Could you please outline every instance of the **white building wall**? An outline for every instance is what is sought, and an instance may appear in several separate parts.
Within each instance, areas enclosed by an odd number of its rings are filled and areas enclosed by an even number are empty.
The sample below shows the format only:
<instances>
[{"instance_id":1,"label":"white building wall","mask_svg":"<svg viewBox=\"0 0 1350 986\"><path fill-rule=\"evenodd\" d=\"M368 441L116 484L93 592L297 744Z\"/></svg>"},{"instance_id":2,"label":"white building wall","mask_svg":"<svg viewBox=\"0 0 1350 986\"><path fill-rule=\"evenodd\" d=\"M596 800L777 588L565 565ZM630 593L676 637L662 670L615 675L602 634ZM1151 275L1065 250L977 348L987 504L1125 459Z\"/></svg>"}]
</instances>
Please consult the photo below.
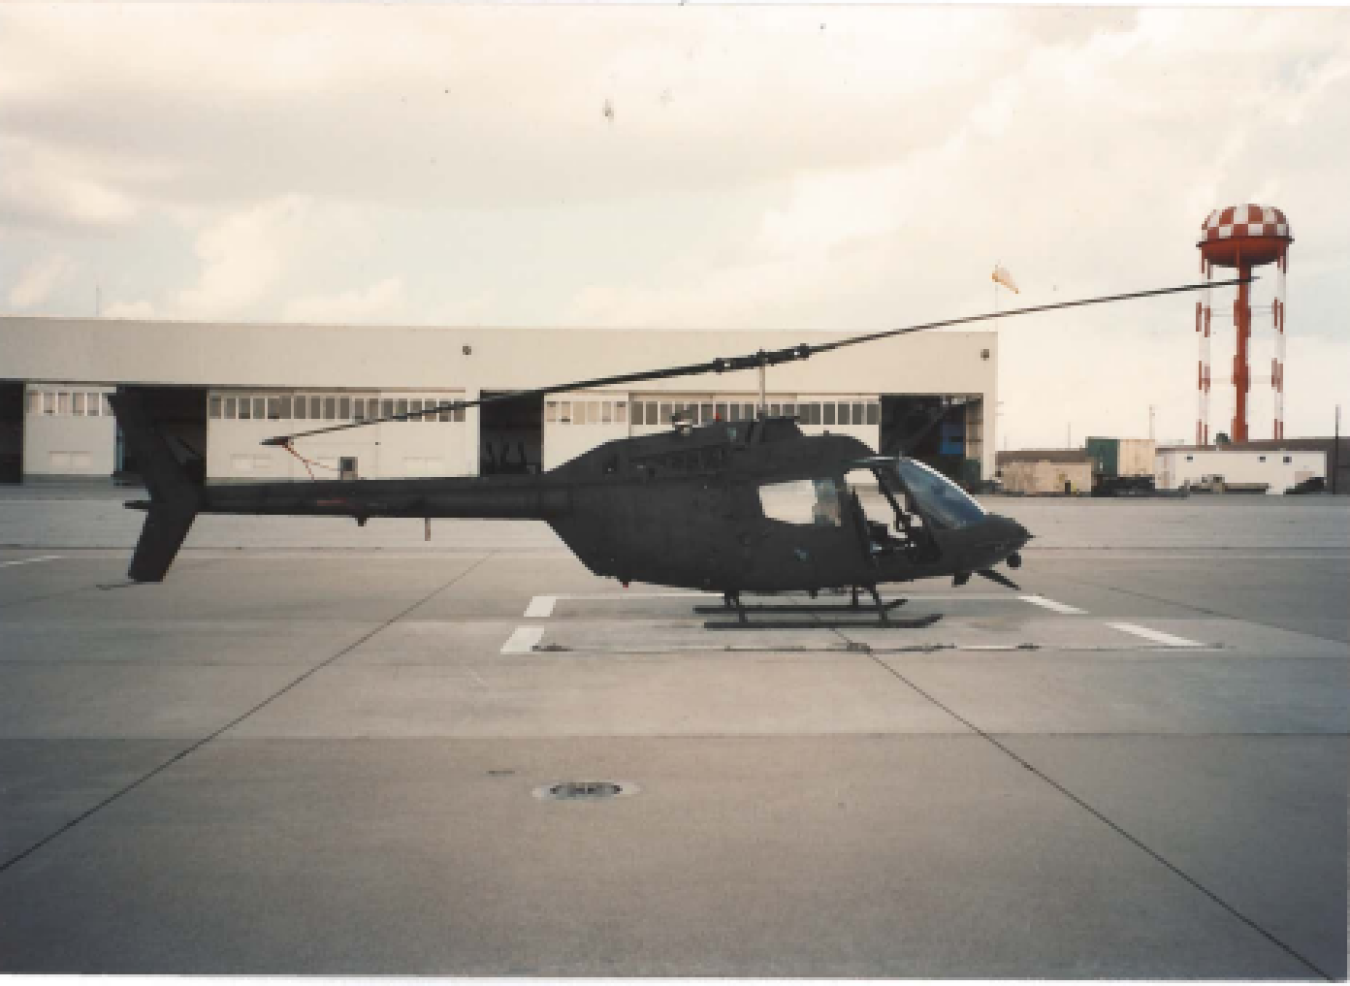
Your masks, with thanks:
<instances>
[{"instance_id":1,"label":"white building wall","mask_svg":"<svg viewBox=\"0 0 1350 986\"><path fill-rule=\"evenodd\" d=\"M207 448L207 476L214 480L256 481L309 478L338 478L341 458L355 458L359 478L471 474L469 448L472 444L466 412L459 416L464 420L415 420L385 423L306 438L296 443L297 451L308 463L284 449L260 445L264 439L344 424L352 420L351 401L379 401L381 413L385 401L394 401L394 411L409 399L439 403L462 398L462 392L362 392L308 391L300 393L274 391L220 389L208 391ZM339 409L347 401L348 418L310 417L298 419L288 410L285 418L252 417L256 397L269 406L272 397L306 401L307 407L316 397L324 408L330 398ZM239 402L250 401L250 418L240 419Z\"/></svg>"},{"instance_id":2,"label":"white building wall","mask_svg":"<svg viewBox=\"0 0 1350 986\"><path fill-rule=\"evenodd\" d=\"M839 338L846 333L767 331L637 331L601 329L521 329L206 323L0 316L0 342L6 378L30 381L69 380L117 384L296 390L368 389L411 393L460 388L470 400L483 391L528 389L555 382L624 373ZM844 399L859 394L870 400L881 394L982 396L983 402L982 473L994 473L997 337L993 332L936 332L909 335L829 353L768 369L768 386L771 393ZM545 425L548 462L557 464L619 431L614 427L567 432ZM445 448L447 472L476 473L479 467L478 411L468 409L459 453ZM758 388L758 371L746 370L701 379L721 394L740 394L753 401ZM875 447L879 437L876 425L805 425L805 431L845 431ZM688 393L692 378L643 382L643 393ZM383 463L393 452L381 444L376 452ZM461 467L449 465L458 453Z\"/></svg>"},{"instance_id":3,"label":"white building wall","mask_svg":"<svg viewBox=\"0 0 1350 986\"><path fill-rule=\"evenodd\" d=\"M605 442L630 436L629 393L622 391L590 391L549 395L545 402L543 445L543 467L547 472Z\"/></svg>"},{"instance_id":4,"label":"white building wall","mask_svg":"<svg viewBox=\"0 0 1350 986\"><path fill-rule=\"evenodd\" d=\"M1211 476L1222 476L1227 483L1269 483L1268 495L1282 495L1285 490L1308 478L1326 476L1326 453L1319 451L1170 449L1158 451L1156 462L1157 487L1161 489L1179 489L1189 484L1194 485Z\"/></svg>"},{"instance_id":5,"label":"white building wall","mask_svg":"<svg viewBox=\"0 0 1350 986\"><path fill-rule=\"evenodd\" d=\"M109 477L114 471L116 426L105 397L113 388L59 382L26 387L25 400L23 469L26 475L42 477Z\"/></svg>"}]
</instances>

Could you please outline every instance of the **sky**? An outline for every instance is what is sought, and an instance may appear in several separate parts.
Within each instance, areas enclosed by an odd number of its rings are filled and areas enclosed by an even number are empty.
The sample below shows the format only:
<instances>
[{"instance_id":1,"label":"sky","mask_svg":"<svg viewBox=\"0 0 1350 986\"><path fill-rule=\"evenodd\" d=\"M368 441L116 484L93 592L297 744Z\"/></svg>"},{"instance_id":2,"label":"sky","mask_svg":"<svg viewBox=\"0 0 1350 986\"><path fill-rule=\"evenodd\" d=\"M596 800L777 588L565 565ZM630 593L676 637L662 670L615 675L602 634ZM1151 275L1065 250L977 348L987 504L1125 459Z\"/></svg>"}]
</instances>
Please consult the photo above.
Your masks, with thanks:
<instances>
[{"instance_id":1,"label":"sky","mask_svg":"<svg viewBox=\"0 0 1350 986\"><path fill-rule=\"evenodd\" d=\"M1008 268L1022 292L997 299L1003 309L1198 281L1198 227L1213 208L1248 202L1281 207L1293 226L1287 299L1286 435L1329 435L1336 403L1350 407L1350 10L941 7L267 5L0 6L0 313L141 318L439 325L867 331L992 310L994 263ZM1196 415L1194 298L1183 296L1001 322L998 448L1062 447L1087 435L1148 436L1191 439ZM1270 330L1257 323L1250 435L1270 438ZM1232 329L1217 329L1211 431L1229 430ZM1268 303L1272 275L1256 286L1255 304Z\"/></svg>"}]
</instances>

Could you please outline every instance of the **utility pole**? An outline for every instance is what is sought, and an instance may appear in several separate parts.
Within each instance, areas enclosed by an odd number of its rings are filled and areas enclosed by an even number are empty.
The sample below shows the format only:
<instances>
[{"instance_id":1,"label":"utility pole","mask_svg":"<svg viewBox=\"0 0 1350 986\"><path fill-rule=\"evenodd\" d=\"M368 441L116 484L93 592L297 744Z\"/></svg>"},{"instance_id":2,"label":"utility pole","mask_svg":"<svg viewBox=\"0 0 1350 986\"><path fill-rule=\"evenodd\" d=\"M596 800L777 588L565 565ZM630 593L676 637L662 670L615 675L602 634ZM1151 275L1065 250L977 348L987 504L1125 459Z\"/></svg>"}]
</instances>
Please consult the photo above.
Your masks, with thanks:
<instances>
[{"instance_id":1,"label":"utility pole","mask_svg":"<svg viewBox=\"0 0 1350 986\"><path fill-rule=\"evenodd\" d=\"M1340 410L1340 406L1338 403L1335 408L1335 435L1333 445L1333 462L1331 472L1331 494L1337 493L1337 475L1339 467Z\"/></svg>"}]
</instances>

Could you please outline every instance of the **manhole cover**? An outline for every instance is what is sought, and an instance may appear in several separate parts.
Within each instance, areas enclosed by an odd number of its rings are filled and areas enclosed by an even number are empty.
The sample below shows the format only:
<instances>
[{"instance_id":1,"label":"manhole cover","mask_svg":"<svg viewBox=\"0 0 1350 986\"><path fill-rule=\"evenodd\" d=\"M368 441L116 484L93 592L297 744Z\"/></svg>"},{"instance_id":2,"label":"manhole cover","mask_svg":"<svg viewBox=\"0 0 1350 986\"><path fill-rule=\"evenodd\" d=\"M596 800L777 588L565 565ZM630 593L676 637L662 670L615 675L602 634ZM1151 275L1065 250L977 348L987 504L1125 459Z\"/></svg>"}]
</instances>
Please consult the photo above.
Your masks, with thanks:
<instances>
[{"instance_id":1,"label":"manhole cover","mask_svg":"<svg viewBox=\"0 0 1350 986\"><path fill-rule=\"evenodd\" d=\"M539 798L549 800L564 800L595 801L627 796L638 791L637 786L628 782L610 781L571 781L554 783L535 789L534 795Z\"/></svg>"}]
</instances>

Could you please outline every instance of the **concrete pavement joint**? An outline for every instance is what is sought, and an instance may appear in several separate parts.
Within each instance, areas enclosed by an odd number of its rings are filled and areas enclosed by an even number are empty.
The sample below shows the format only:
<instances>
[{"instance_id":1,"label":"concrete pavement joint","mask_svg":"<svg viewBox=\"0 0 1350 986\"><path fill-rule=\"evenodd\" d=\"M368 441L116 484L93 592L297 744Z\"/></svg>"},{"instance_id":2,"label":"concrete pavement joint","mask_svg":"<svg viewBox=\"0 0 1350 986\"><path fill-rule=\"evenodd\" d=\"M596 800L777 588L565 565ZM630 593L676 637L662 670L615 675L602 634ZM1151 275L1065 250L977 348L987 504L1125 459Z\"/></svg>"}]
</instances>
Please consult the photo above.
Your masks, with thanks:
<instances>
[{"instance_id":1,"label":"concrete pavement joint","mask_svg":"<svg viewBox=\"0 0 1350 986\"><path fill-rule=\"evenodd\" d=\"M23 851L0 863L0 876L100 811L221 736L306 680L371 639L422 605L463 579L490 557L490 552L437 588L328 658L299 675L274 693L223 726L175 754L166 761L107 797Z\"/></svg>"},{"instance_id":2,"label":"concrete pavement joint","mask_svg":"<svg viewBox=\"0 0 1350 986\"><path fill-rule=\"evenodd\" d=\"M1092 582L1079 578L1079 583L1149 601L1186 609L1227 620L1242 621L1277 630L1289 629L1279 625L1250 620L1245 617L1157 596L1150 594ZM1302 633L1307 636L1340 644L1345 644L1343 640L1314 633L1305 629L1291 632Z\"/></svg>"},{"instance_id":3,"label":"concrete pavement joint","mask_svg":"<svg viewBox=\"0 0 1350 986\"><path fill-rule=\"evenodd\" d=\"M1234 907L1104 814L1032 764L996 738L960 715L915 684L897 670L873 655L873 660L894 677L1020 765L1094 817L1174 874L1189 884L1221 908L1278 947L1291 957L1329 982L1338 981L1272 933Z\"/></svg>"}]
</instances>

